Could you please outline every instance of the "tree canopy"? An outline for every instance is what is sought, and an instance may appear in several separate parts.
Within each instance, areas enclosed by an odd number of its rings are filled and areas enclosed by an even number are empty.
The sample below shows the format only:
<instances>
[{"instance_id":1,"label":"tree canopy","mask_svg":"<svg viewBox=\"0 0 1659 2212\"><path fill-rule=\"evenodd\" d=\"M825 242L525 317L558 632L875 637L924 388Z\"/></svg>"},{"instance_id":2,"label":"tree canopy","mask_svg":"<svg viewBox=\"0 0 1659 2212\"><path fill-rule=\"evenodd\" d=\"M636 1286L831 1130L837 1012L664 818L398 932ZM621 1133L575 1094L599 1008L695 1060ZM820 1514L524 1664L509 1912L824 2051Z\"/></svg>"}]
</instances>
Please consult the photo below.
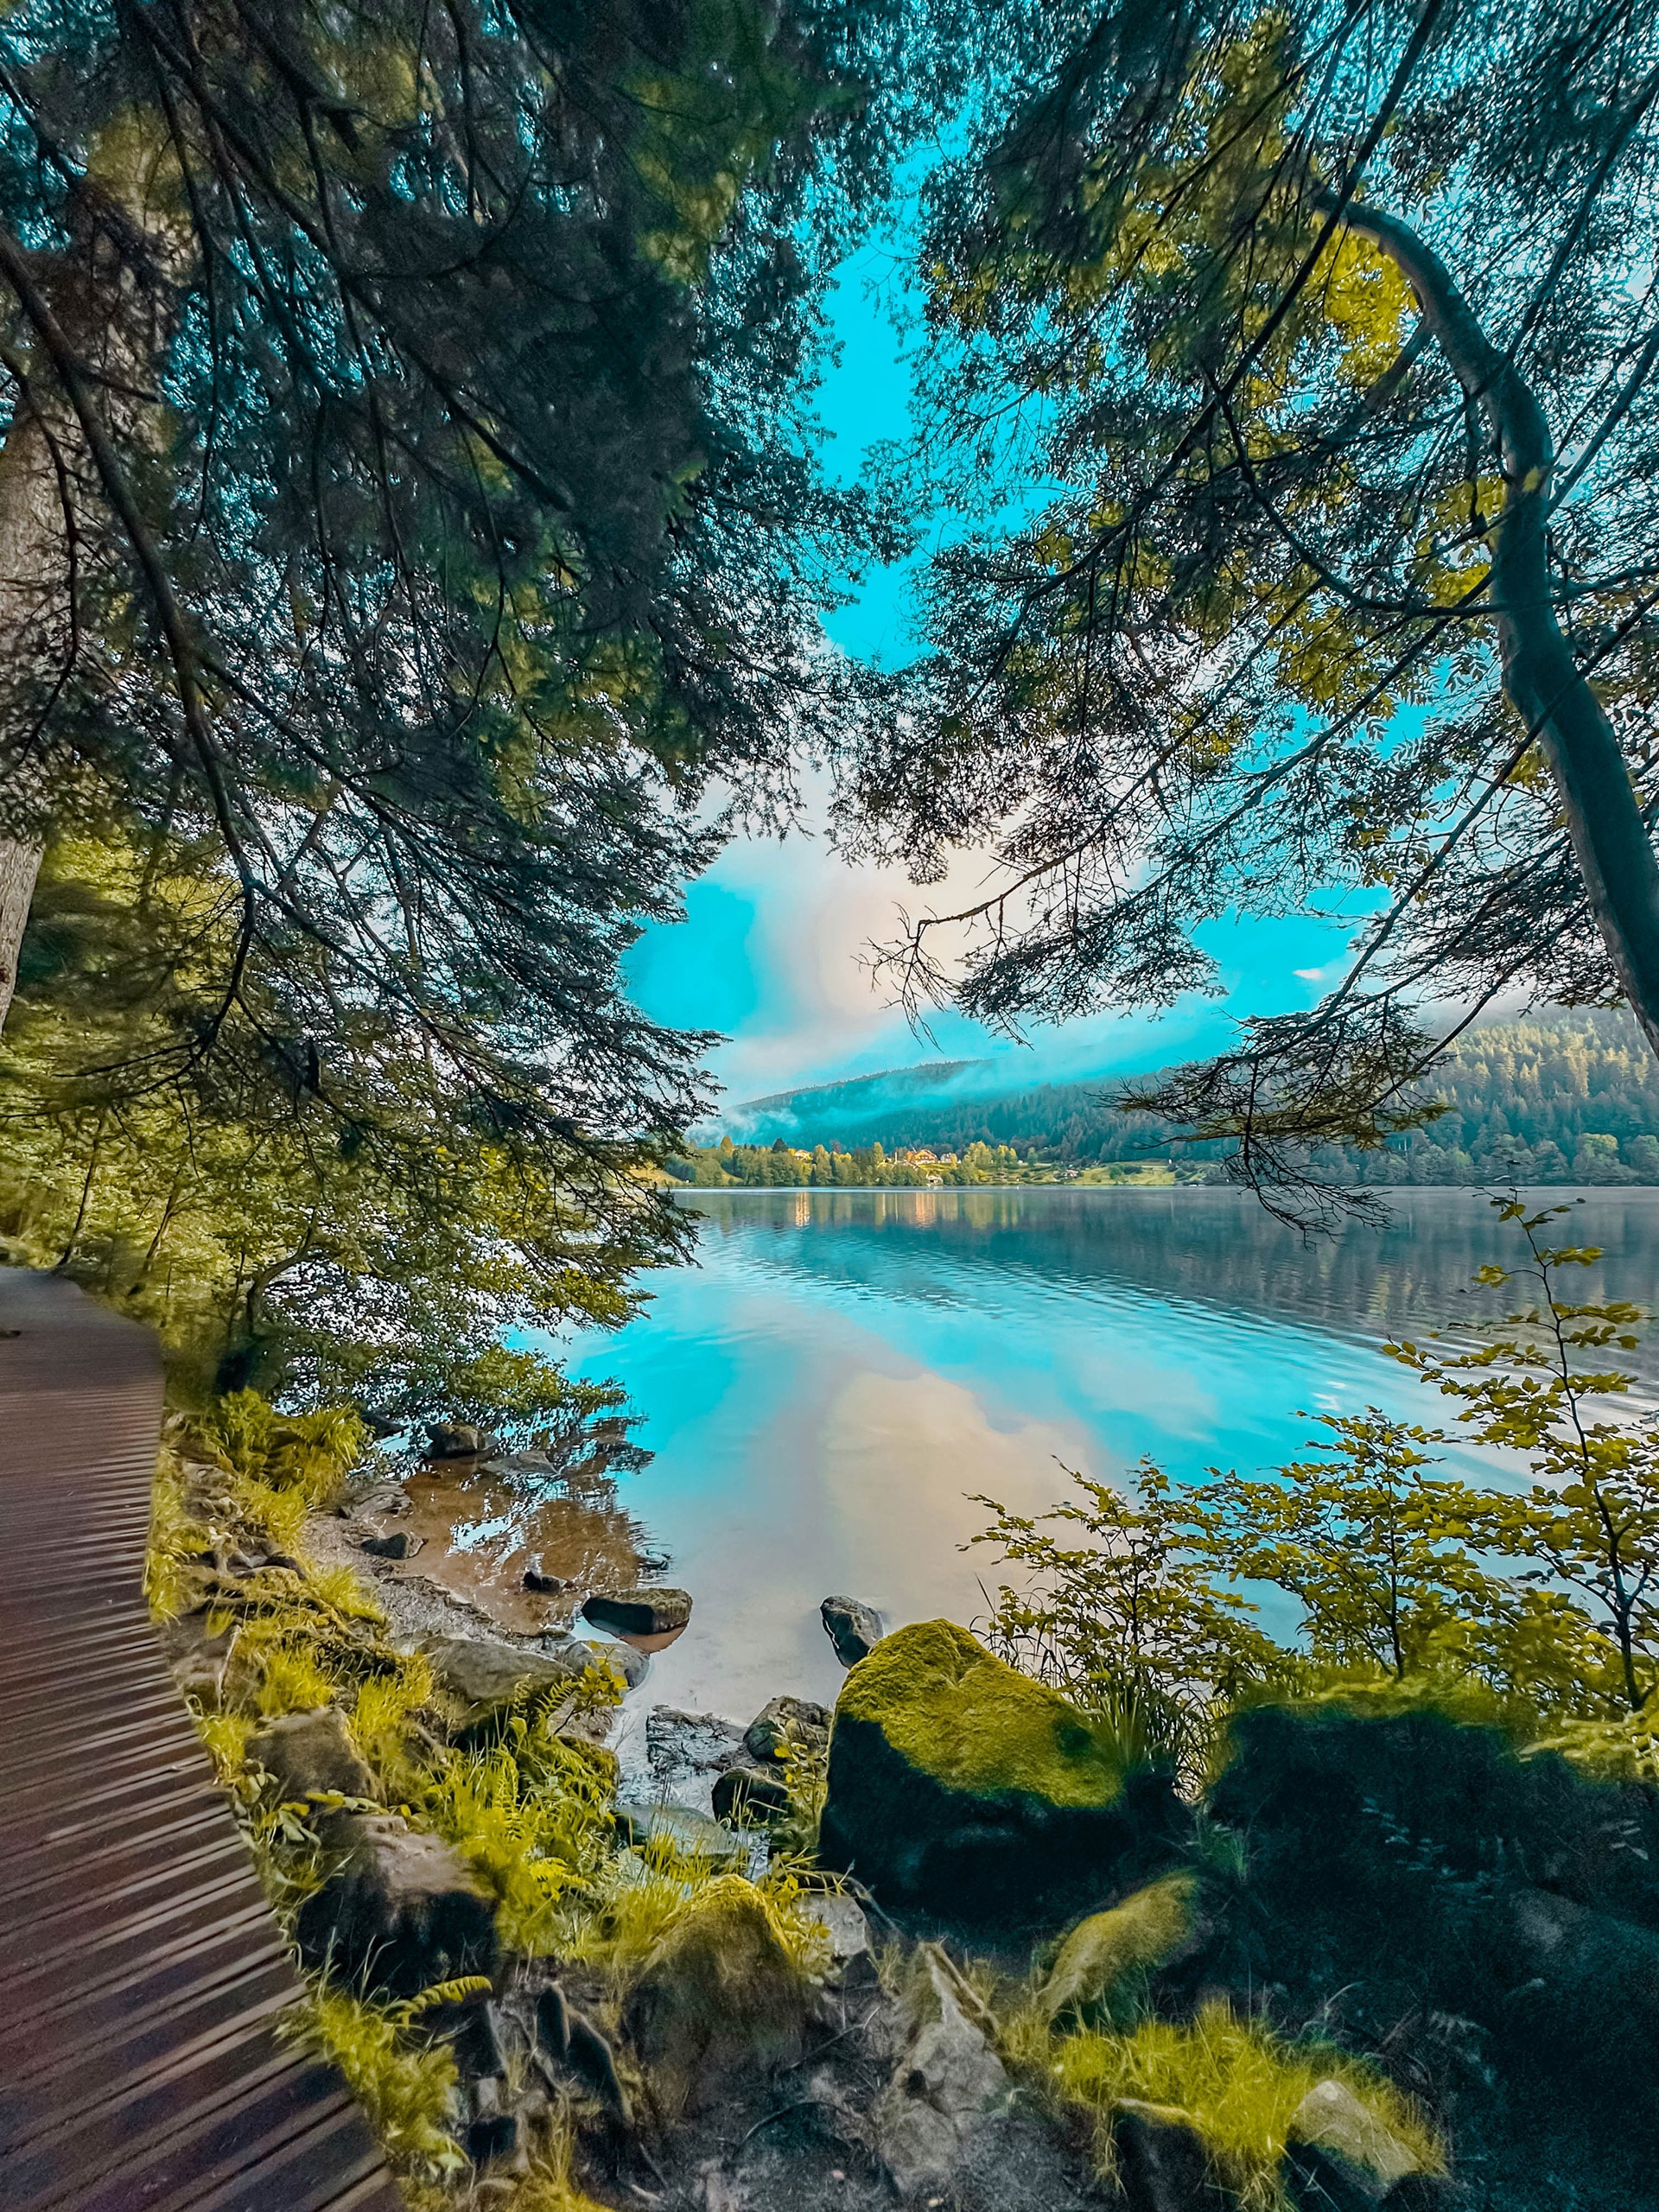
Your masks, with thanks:
<instances>
[{"instance_id":1,"label":"tree canopy","mask_svg":"<svg viewBox=\"0 0 1659 2212\"><path fill-rule=\"evenodd\" d=\"M0 1006L22 976L4 1066L11 1229L21 1249L91 1268L217 1208L226 1328L245 1353L281 1288L374 1279L353 1213L379 1188L372 1243L415 1237L473 1255L457 1279L487 1277L509 1248L531 1314L606 1307L624 1266L676 1248L677 1230L632 1172L697 1109L699 1039L644 1020L618 988L619 957L716 849L721 803L774 819L791 805L792 763L842 709L816 619L841 572L896 543L876 502L824 486L808 419L826 271L925 104L937 56L903 5L594 4L199 0L84 6L29 0L0 25ZM270 1236L252 1236L236 1178L269 1176ZM15 940L44 852L29 941Z\"/></svg>"},{"instance_id":2,"label":"tree canopy","mask_svg":"<svg viewBox=\"0 0 1659 2212\"><path fill-rule=\"evenodd\" d=\"M888 953L906 999L944 998L1003 1028L1113 1003L1161 1007L1216 980L1195 933L1219 914L1326 910L1355 921L1355 957L1317 1010L1249 1021L1236 1049L1137 1102L1232 1148L1236 1172L1292 1211L1308 1199L1304 1148L1335 1138L1370 1145L1424 1117L1423 1077L1454 1026L1503 992L1599 1004L1624 998L1659 1043L1659 874L1651 847L1659 339L1652 272L1659 202L1659 25L1630 0L1202 3L1160 9L1122 0L1102 10L1047 9L965 152L935 174L918 266L927 293L926 437L952 527L926 578L930 656L847 779L843 820L851 842L937 880L954 849L993 842L1001 870L968 909L920 917Z\"/></svg>"}]
</instances>

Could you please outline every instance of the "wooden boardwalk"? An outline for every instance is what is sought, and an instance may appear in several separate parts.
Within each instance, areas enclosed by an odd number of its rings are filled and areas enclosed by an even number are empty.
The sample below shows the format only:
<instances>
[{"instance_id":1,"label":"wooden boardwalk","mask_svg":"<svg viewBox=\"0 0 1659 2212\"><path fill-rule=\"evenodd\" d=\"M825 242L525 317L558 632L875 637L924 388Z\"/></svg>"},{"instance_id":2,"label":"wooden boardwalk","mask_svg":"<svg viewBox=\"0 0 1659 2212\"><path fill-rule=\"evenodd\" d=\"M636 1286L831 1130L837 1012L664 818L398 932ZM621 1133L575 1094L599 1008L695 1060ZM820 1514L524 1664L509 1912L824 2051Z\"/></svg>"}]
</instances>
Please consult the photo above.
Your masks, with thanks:
<instances>
[{"instance_id":1,"label":"wooden boardwalk","mask_svg":"<svg viewBox=\"0 0 1659 2212\"><path fill-rule=\"evenodd\" d=\"M141 1578L161 1411L160 1368L150 1337L54 1278L0 1268L0 2209L15 2212L401 2212L401 2202L365 2121L333 2068L296 2054L272 2031L300 1988L232 1818L158 1650L142 1598Z\"/></svg>"}]
</instances>

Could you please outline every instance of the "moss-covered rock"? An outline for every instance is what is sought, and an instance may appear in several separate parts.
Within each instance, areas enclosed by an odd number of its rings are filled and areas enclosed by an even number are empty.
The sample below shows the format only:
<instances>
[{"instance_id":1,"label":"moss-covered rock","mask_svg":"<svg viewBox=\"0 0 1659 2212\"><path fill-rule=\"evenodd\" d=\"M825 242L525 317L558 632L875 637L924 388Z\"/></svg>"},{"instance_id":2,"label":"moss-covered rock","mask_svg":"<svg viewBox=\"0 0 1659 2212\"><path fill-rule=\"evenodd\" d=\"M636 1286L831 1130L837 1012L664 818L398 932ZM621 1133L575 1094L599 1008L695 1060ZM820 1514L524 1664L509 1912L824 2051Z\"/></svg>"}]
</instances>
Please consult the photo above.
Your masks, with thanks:
<instances>
[{"instance_id":1,"label":"moss-covered rock","mask_svg":"<svg viewBox=\"0 0 1659 2212\"><path fill-rule=\"evenodd\" d=\"M646 2077L652 2103L665 2125L713 2101L733 2076L799 2060L809 2001L808 1984L779 1940L760 1892L742 1878L728 1874L708 1883L658 1945L629 1995L624 2012L624 2029Z\"/></svg>"},{"instance_id":2,"label":"moss-covered rock","mask_svg":"<svg viewBox=\"0 0 1659 2212\"><path fill-rule=\"evenodd\" d=\"M1115 1908L1087 1917L1066 1936L1039 1993L1039 2002L1051 2021L1100 2009L1112 2014L1116 2000L1132 1994L1147 1976L1199 1940L1202 1927L1196 1909L1196 1881L1189 1875L1177 1873L1147 1886Z\"/></svg>"},{"instance_id":3,"label":"moss-covered rock","mask_svg":"<svg viewBox=\"0 0 1659 2212\"><path fill-rule=\"evenodd\" d=\"M915 1904L950 1919L1027 1923L1119 1886L1132 1870L1153 1868L1167 1853L1182 1821L1168 1778L1136 1764L1109 1726L1087 1719L1054 1690L1011 1669L954 1624L934 1620L896 1630L849 1673L835 1712L820 1848L826 1863L855 1874L890 1902Z\"/></svg>"}]
</instances>

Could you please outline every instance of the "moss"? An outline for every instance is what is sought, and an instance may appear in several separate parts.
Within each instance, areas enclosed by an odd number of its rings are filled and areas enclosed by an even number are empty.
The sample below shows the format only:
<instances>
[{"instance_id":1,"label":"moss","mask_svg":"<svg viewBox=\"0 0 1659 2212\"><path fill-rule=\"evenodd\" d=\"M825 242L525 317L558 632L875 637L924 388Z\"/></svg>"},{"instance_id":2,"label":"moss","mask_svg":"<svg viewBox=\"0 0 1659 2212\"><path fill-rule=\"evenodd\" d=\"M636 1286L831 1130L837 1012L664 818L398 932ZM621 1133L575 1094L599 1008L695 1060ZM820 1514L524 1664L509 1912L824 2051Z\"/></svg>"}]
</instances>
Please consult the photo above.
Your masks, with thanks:
<instances>
[{"instance_id":1,"label":"moss","mask_svg":"<svg viewBox=\"0 0 1659 2212\"><path fill-rule=\"evenodd\" d=\"M662 1939L630 1993L624 2016L628 2036L646 2070L653 2101L664 2121L705 2103L732 2075L798 2059L806 2013L807 1980L779 1936L772 1913L756 1887L740 1876L728 1874L708 1881Z\"/></svg>"},{"instance_id":2,"label":"moss","mask_svg":"<svg viewBox=\"0 0 1659 2212\"><path fill-rule=\"evenodd\" d=\"M1113 2174L1111 2120L1114 2107L1126 2101L1171 2108L1198 2131L1219 2181L1236 2194L1244 2212L1284 2212L1291 2202L1282 2174L1287 2131L1301 2101L1319 2082L1333 2078L1344 2082L1389 2133L1399 2139L1429 2171L1443 2170L1442 2147L1414 2108L1389 2084L1332 2046L1287 2044L1256 2023L1237 2020L1224 2005L1207 2005L1189 2025L1148 2020L1123 2036L1083 2031L1052 2045L1046 2069L1048 2088L1064 2103L1084 2108L1095 2119L1097 2160L1104 2174Z\"/></svg>"},{"instance_id":3,"label":"moss","mask_svg":"<svg viewBox=\"0 0 1659 2212\"><path fill-rule=\"evenodd\" d=\"M1071 1931L1061 1947L1038 1999L1042 2010L1051 2020L1101 2005L1109 2011L1128 1988L1171 1957L1192 1933L1195 1883L1192 1877L1176 1873L1150 1885L1113 1909L1090 1916Z\"/></svg>"},{"instance_id":4,"label":"moss","mask_svg":"<svg viewBox=\"0 0 1659 2212\"><path fill-rule=\"evenodd\" d=\"M837 1703L836 1719L872 1722L908 1763L950 1789L981 1797L1027 1796L1066 1808L1096 1808L1113 1803L1121 1795L1128 1758L1114 1732L1086 1719L1056 1691L999 1661L966 1630L945 1620L906 1626L889 1636L849 1672Z\"/></svg>"}]
</instances>

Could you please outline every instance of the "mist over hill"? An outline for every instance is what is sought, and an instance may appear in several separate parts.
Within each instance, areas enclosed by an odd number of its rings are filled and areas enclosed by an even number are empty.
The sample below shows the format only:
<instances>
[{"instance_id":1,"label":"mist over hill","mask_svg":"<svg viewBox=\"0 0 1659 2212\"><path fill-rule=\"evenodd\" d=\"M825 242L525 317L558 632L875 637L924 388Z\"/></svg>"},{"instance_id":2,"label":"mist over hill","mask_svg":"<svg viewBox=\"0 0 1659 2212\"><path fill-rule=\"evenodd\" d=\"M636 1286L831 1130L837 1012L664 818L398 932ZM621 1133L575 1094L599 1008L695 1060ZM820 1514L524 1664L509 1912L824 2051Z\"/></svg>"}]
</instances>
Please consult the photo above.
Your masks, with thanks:
<instances>
[{"instance_id":1,"label":"mist over hill","mask_svg":"<svg viewBox=\"0 0 1659 2212\"><path fill-rule=\"evenodd\" d=\"M1520 1020L1480 1024L1463 1039L1434 1086L1451 1109L1439 1121L1374 1154L1343 1152L1334 1164L1359 1181L1480 1182L1512 1173L1521 1181L1659 1181L1659 1068L1632 1020L1621 1011L1547 1009ZM888 1154L911 1147L962 1154L970 1144L1009 1145L1076 1166L1168 1157L1171 1148L1165 1125L1115 1111L1109 1102L1119 1078L1104 1074L1090 1080L1011 1084L1005 1060L941 1061L773 1094L728 1108L716 1128L741 1145L860 1150L879 1141ZM1185 1158L1203 1157L1203 1148L1178 1147Z\"/></svg>"}]
</instances>

